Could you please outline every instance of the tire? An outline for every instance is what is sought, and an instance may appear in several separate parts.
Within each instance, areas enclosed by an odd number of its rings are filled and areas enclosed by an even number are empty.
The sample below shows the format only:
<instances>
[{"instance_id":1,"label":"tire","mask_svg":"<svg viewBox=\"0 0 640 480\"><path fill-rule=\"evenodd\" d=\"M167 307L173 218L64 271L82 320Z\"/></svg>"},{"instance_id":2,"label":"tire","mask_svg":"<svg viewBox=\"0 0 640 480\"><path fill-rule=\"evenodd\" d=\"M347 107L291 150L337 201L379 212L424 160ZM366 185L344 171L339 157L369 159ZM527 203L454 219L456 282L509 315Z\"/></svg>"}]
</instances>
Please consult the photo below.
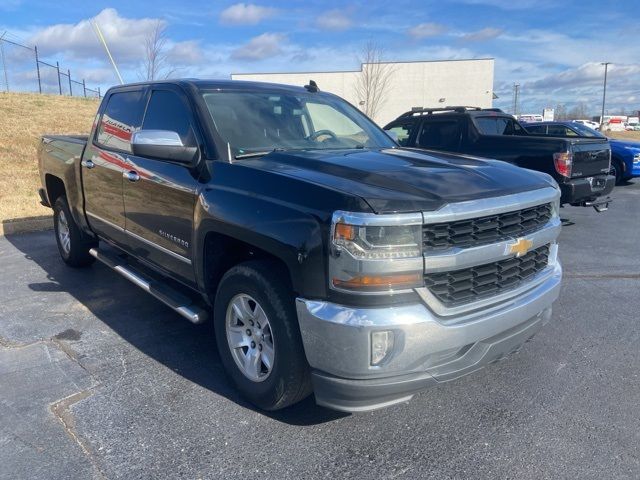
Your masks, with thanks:
<instances>
[{"instance_id":1,"label":"tire","mask_svg":"<svg viewBox=\"0 0 640 480\"><path fill-rule=\"evenodd\" d=\"M214 324L217 347L226 373L242 395L259 408L272 411L281 409L300 401L311 393L309 367L305 357L295 309L293 292L288 286L287 275L277 263L266 261L249 261L231 268L222 278L217 291L214 308Z\"/></svg>"},{"instance_id":2,"label":"tire","mask_svg":"<svg viewBox=\"0 0 640 480\"><path fill-rule=\"evenodd\" d=\"M71 214L65 197L61 196L56 201L53 208L54 212L54 225L55 235L59 252L62 259L66 264L72 267L77 268L85 267L91 265L96 259L89 254L90 249L98 244L81 232Z\"/></svg>"},{"instance_id":3,"label":"tire","mask_svg":"<svg viewBox=\"0 0 640 480\"><path fill-rule=\"evenodd\" d=\"M609 174L615 176L615 183L616 185L620 185L622 183L623 179L623 170L622 163L617 159L612 159Z\"/></svg>"}]
</instances>

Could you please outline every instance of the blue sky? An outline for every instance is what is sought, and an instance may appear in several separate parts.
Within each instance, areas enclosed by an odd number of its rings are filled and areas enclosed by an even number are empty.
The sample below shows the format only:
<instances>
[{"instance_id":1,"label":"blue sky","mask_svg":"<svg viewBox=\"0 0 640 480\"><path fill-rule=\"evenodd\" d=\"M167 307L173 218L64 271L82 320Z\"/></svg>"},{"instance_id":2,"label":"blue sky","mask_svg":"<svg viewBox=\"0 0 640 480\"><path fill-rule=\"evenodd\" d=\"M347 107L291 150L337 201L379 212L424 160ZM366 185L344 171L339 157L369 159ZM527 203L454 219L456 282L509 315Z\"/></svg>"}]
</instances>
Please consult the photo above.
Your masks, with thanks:
<instances>
[{"instance_id":1,"label":"blue sky","mask_svg":"<svg viewBox=\"0 0 640 480\"><path fill-rule=\"evenodd\" d=\"M5 34L5 38L38 45L42 57L71 70L74 76L85 77L88 84L105 87L118 82L87 20L96 16L127 82L140 80L144 38L159 20L166 28L168 60L178 76L227 77L231 72L333 70L358 68L357 56L365 42L372 40L383 47L387 60L424 60L492 57L496 59L494 89L499 98L495 105L510 109L513 82L521 83L521 111L539 112L543 107L564 103L569 107L583 101L593 115L599 113L602 91L603 61L614 62L609 71L608 111L640 109L640 1L539 0L373 1L276 1L236 2L155 0L101 1L0 0L0 35Z\"/></svg>"}]
</instances>

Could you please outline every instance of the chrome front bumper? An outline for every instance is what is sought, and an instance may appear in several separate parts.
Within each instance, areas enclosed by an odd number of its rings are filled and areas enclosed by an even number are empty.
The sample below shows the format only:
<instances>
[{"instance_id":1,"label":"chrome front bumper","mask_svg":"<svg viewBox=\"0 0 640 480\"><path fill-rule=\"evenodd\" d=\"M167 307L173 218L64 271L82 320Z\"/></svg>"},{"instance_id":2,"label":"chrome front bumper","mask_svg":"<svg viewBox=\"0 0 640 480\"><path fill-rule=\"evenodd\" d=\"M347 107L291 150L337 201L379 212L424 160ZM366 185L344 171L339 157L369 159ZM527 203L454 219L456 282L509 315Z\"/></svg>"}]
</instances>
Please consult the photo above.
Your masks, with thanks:
<instances>
[{"instance_id":1,"label":"chrome front bumper","mask_svg":"<svg viewBox=\"0 0 640 480\"><path fill-rule=\"evenodd\" d=\"M380 308L355 308L319 301L297 298L297 311L306 355L313 372L314 391L318 404L345 411L361 411L370 410L407 400L417 392L433 384L454 379L472 372L515 351L538 331L551 317L551 305L559 295L562 272L561 264L556 260L540 277L509 298L503 298L491 305L483 305L481 309L448 316L439 316L424 303ZM392 351L379 366L371 366L371 333L378 330L393 330L395 341Z\"/></svg>"}]
</instances>

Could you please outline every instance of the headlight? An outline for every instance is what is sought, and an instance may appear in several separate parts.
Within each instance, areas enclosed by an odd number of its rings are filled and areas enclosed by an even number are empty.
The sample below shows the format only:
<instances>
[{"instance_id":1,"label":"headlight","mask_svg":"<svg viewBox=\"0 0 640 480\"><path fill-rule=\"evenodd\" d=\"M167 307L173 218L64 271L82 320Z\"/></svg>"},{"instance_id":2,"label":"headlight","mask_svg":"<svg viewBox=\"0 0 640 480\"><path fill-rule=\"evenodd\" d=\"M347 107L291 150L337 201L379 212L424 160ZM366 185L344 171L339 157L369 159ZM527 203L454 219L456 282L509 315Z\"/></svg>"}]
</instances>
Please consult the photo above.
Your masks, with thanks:
<instances>
[{"instance_id":1,"label":"headlight","mask_svg":"<svg viewBox=\"0 0 640 480\"><path fill-rule=\"evenodd\" d=\"M335 227L334 244L345 249L355 257L363 259L384 259L416 257L421 255L421 229L419 225L401 226L360 226L337 223Z\"/></svg>"},{"instance_id":2,"label":"headlight","mask_svg":"<svg viewBox=\"0 0 640 480\"><path fill-rule=\"evenodd\" d=\"M422 237L422 217L421 213L384 215L353 213L339 211L334 213L331 234L331 252L329 266L331 288L344 291L364 293L390 293L422 286L423 282Z\"/></svg>"}]
</instances>

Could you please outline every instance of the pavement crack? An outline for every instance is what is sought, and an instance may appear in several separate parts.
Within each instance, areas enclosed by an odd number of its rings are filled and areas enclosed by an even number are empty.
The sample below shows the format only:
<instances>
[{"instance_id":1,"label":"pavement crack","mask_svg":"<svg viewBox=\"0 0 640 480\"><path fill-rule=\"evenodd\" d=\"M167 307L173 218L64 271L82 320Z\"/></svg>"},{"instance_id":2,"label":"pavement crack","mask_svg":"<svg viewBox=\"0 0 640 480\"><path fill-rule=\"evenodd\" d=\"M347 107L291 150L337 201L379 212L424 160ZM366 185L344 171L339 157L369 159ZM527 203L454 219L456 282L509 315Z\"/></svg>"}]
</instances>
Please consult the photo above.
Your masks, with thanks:
<instances>
[{"instance_id":1,"label":"pavement crack","mask_svg":"<svg viewBox=\"0 0 640 480\"><path fill-rule=\"evenodd\" d=\"M566 272L562 275L566 278L589 279L621 279L640 280L640 273L610 273L612 274L602 273L585 274L579 273L568 273Z\"/></svg>"},{"instance_id":2,"label":"pavement crack","mask_svg":"<svg viewBox=\"0 0 640 480\"><path fill-rule=\"evenodd\" d=\"M33 345L40 344L44 342L43 340L35 340L37 341L22 343L24 342L16 342L8 339L4 337L0 336L0 347L12 349L18 349L28 347Z\"/></svg>"},{"instance_id":3,"label":"pavement crack","mask_svg":"<svg viewBox=\"0 0 640 480\"><path fill-rule=\"evenodd\" d=\"M94 387L89 388L75 393L58 401L50 406L50 410L53 414L63 426L67 434L81 449L83 453L88 459L95 470L99 478L103 479L107 478L99 464L87 441L80 436L77 431L73 414L70 407L79 402L92 395Z\"/></svg>"},{"instance_id":4,"label":"pavement crack","mask_svg":"<svg viewBox=\"0 0 640 480\"><path fill-rule=\"evenodd\" d=\"M48 341L66 355L71 361L75 363L83 370L89 375L93 383L97 383L93 375L83 364L79 359L75 351L72 349L61 340L55 337L50 338Z\"/></svg>"},{"instance_id":5,"label":"pavement crack","mask_svg":"<svg viewBox=\"0 0 640 480\"><path fill-rule=\"evenodd\" d=\"M79 359L75 351L67 345L66 345L64 341L56 336L42 340L36 340L32 342L16 342L0 336L0 347L10 349L20 349L36 345L53 346L65 354L71 361L75 363L91 377L93 384L97 384L94 376Z\"/></svg>"},{"instance_id":6,"label":"pavement crack","mask_svg":"<svg viewBox=\"0 0 640 480\"><path fill-rule=\"evenodd\" d=\"M66 433L81 449L83 453L87 458L96 472L97 477L101 479L107 478L99 464L87 441L82 438L78 433L75 424L75 419L71 411L71 406L87 398L93 394L95 389L102 385L96 379L92 372L80 361L76 352L60 338L56 336L46 339L29 342L16 342L0 336L0 347L11 349L20 349L36 345L43 345L45 349L50 362L53 362L48 348L54 348L60 351L71 361L80 367L89 377L92 385L88 388L77 392L60 400L57 401L49 406L50 411L62 425ZM77 389L79 387L74 383ZM61 370L63 374L67 375Z\"/></svg>"}]
</instances>

